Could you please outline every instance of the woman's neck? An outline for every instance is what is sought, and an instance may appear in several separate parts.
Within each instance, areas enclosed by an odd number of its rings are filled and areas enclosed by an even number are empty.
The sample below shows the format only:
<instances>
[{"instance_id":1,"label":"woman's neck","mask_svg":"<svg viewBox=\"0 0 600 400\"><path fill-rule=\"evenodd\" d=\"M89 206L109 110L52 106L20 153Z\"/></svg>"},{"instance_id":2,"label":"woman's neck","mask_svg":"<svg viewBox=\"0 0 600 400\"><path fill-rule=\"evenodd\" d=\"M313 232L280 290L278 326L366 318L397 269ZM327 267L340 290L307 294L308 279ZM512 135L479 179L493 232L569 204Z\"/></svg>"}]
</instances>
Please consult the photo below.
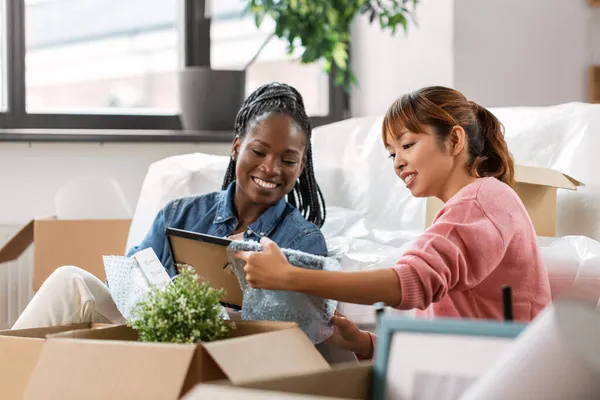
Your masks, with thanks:
<instances>
[{"instance_id":1,"label":"woman's neck","mask_svg":"<svg viewBox=\"0 0 600 400\"><path fill-rule=\"evenodd\" d=\"M453 197L457 193L462 189L475 181L477 178L469 175L465 172L464 168L459 168L461 169L454 170L450 175L440 194L437 197L445 203Z\"/></svg>"},{"instance_id":2,"label":"woman's neck","mask_svg":"<svg viewBox=\"0 0 600 400\"><path fill-rule=\"evenodd\" d=\"M234 197L234 205L238 220L238 226L234 233L238 233L243 231L250 225L259 219L260 216L265 212L267 208L263 205L257 205L249 201L237 190Z\"/></svg>"}]
</instances>

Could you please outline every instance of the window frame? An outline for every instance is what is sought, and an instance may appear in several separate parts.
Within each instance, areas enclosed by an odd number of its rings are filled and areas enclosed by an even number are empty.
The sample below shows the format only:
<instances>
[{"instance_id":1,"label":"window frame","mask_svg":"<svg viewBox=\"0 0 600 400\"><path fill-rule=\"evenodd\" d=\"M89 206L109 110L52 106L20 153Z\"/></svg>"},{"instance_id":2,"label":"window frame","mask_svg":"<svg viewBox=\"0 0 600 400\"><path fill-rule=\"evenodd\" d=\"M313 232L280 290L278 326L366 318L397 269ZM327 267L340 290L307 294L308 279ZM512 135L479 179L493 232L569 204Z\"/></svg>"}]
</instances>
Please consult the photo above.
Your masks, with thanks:
<instances>
[{"instance_id":1,"label":"window frame","mask_svg":"<svg viewBox=\"0 0 600 400\"><path fill-rule=\"evenodd\" d=\"M148 141L148 135L139 134L139 131L150 130L155 131L154 138L160 136L157 131L165 131L164 135L170 137L179 130L183 133L179 115L118 114L42 113L27 113L26 105L25 58L26 54L25 17L25 0L5 0L7 10L5 23L7 31L6 56L7 78L7 112L0 111L0 139L8 132L18 133L24 130L36 130L36 137L39 137L43 130L94 130L95 134L84 137L102 137L102 130L127 131L126 134L136 136L135 129L141 141ZM203 15L205 0L182 0L182 10L184 25L181 29L183 59L186 65L189 59L206 59L206 43L210 43L210 29L193 15ZM312 126L317 126L338 121L347 118L349 107L349 97L341 87L336 87L334 83L334 70L329 76L329 115L311 117ZM10 135L12 141L17 135ZM47 139L52 142L52 134ZM197 13L202 9L202 14Z\"/></svg>"}]
</instances>

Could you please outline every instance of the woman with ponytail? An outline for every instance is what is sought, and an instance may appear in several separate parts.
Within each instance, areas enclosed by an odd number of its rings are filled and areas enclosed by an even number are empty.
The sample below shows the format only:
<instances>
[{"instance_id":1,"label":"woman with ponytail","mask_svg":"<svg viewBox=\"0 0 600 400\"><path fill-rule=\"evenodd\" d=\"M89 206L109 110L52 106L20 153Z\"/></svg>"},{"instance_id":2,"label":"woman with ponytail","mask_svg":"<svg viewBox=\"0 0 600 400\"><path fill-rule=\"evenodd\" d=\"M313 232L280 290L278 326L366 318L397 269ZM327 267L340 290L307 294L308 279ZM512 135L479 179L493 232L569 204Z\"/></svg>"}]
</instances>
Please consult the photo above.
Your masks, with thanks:
<instances>
[{"instance_id":1,"label":"woman with ponytail","mask_svg":"<svg viewBox=\"0 0 600 400\"><path fill-rule=\"evenodd\" d=\"M246 261L247 280L255 288L296 291L344 302L367 304L382 302L400 309L418 309L420 315L427 309L426 316L501 320L503 316L502 285L511 285L513 293L513 315L515 320L530 321L550 302L550 288L533 225L523 204L514 190L514 164L504 139L502 126L496 117L483 107L469 100L458 91L443 87L428 87L403 96L390 106L383 121L382 138L395 172L415 197L437 197L445 203L430 226L392 268L352 272L316 271L296 268L287 263L277 246L271 241L263 240L264 252L242 252L237 255ZM329 342L353 351L363 358L370 358L373 353L373 336L358 329L355 324L341 315L333 320L337 330Z\"/></svg>"}]
</instances>

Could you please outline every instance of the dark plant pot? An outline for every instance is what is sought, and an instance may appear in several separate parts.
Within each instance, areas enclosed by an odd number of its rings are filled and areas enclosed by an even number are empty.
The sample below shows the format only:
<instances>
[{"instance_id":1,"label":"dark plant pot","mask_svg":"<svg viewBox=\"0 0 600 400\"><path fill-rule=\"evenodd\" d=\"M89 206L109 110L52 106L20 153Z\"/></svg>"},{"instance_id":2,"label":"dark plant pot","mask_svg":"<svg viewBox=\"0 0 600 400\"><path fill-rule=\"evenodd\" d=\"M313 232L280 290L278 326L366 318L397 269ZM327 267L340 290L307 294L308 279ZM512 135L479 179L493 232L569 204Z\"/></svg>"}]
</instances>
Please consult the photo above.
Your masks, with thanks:
<instances>
[{"instance_id":1,"label":"dark plant pot","mask_svg":"<svg viewBox=\"0 0 600 400\"><path fill-rule=\"evenodd\" d=\"M242 70L212 70L208 67L200 66L187 67L179 72L179 92L182 128L186 130L220 130L233 131L235 119L245 97L246 72Z\"/></svg>"}]
</instances>

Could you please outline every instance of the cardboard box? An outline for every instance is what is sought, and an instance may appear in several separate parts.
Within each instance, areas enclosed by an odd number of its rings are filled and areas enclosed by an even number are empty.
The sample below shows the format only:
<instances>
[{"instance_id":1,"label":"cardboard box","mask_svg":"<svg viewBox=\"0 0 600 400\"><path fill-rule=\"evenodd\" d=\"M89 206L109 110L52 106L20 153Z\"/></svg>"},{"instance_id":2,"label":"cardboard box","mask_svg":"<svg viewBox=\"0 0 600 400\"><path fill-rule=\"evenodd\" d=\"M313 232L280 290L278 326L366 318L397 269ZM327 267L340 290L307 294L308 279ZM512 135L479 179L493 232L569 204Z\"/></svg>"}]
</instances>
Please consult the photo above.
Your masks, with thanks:
<instances>
[{"instance_id":1,"label":"cardboard box","mask_svg":"<svg viewBox=\"0 0 600 400\"><path fill-rule=\"evenodd\" d=\"M50 337L43 348L25 395L26 399L104 398L117 399L148 398L165 399L178 399L198 383L225 379L236 384L313 371L328 371L330 367L307 337L294 323L247 321L239 321L232 338L214 342L195 345L135 342L135 331L125 326L117 326L98 329L73 331Z\"/></svg>"},{"instance_id":2,"label":"cardboard box","mask_svg":"<svg viewBox=\"0 0 600 400\"><path fill-rule=\"evenodd\" d=\"M37 291L41 285L54 270L65 265L72 265L85 269L104 281L105 275L102 255L124 255L127 238L131 221L118 219L79 220L59 220L55 218L33 219L21 229L0 251L0 264L17 259L33 242L35 245L33 283L33 289Z\"/></svg>"},{"instance_id":3,"label":"cardboard box","mask_svg":"<svg viewBox=\"0 0 600 400\"><path fill-rule=\"evenodd\" d=\"M562 189L575 190L584 184L569 176L554 170L544 168L516 165L515 170L516 190L527 210L535 228L537 236L543 236L554 237L556 232L557 189ZM426 213L426 227L430 226L433 220L443 205L439 199L431 198L427 200Z\"/></svg>"},{"instance_id":4,"label":"cardboard box","mask_svg":"<svg viewBox=\"0 0 600 400\"><path fill-rule=\"evenodd\" d=\"M22 399L31 375L36 365L47 335L80 329L94 329L98 327L107 326L104 324L77 324L73 325L17 330L10 330L0 331L0 398L5 400L18 399Z\"/></svg>"},{"instance_id":5,"label":"cardboard box","mask_svg":"<svg viewBox=\"0 0 600 400\"><path fill-rule=\"evenodd\" d=\"M224 382L197 385L183 400L209 399L248 399L261 398L273 399L277 398L288 399L358 399L365 400L371 397L372 366L368 363L350 363L333 367L328 371L293 375L232 386Z\"/></svg>"}]
</instances>

